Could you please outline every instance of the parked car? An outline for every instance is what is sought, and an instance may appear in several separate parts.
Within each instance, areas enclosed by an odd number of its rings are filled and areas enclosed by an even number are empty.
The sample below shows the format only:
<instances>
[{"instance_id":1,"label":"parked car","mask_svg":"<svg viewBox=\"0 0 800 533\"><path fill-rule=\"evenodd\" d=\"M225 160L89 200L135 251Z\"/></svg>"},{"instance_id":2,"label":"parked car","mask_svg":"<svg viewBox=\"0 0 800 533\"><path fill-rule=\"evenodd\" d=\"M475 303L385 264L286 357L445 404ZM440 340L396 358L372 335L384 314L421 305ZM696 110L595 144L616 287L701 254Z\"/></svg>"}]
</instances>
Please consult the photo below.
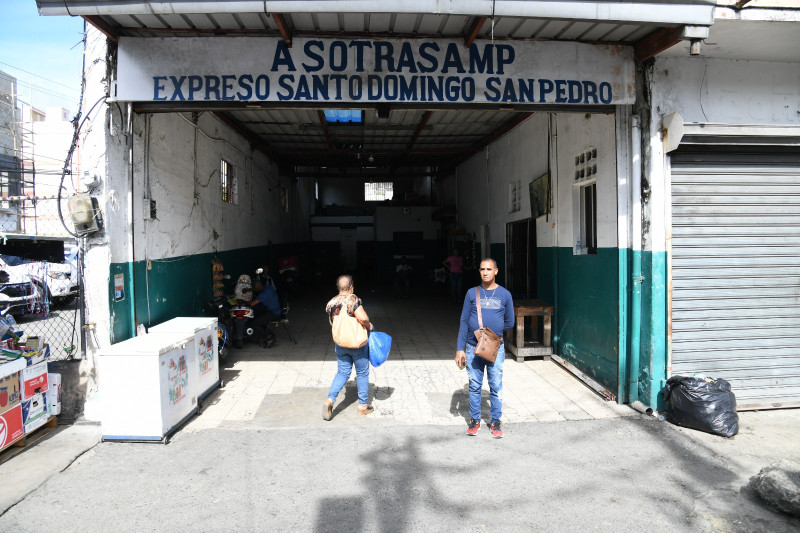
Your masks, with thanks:
<instances>
[{"instance_id":1,"label":"parked car","mask_svg":"<svg viewBox=\"0 0 800 533\"><path fill-rule=\"evenodd\" d=\"M26 273L18 271L12 274L4 270L0 270L0 313L9 313L15 316L22 316L41 313L45 302L45 294L44 285L36 282Z\"/></svg>"},{"instance_id":2,"label":"parked car","mask_svg":"<svg viewBox=\"0 0 800 533\"><path fill-rule=\"evenodd\" d=\"M55 263L40 261L31 261L15 256L0 254L0 269L8 273L11 285L27 284L33 288L38 289L38 294L32 288L25 297L41 296L56 305L64 305L72 302L78 294L77 247L73 245L65 245L65 263ZM20 290L8 289L11 293L20 294Z\"/></svg>"}]
</instances>

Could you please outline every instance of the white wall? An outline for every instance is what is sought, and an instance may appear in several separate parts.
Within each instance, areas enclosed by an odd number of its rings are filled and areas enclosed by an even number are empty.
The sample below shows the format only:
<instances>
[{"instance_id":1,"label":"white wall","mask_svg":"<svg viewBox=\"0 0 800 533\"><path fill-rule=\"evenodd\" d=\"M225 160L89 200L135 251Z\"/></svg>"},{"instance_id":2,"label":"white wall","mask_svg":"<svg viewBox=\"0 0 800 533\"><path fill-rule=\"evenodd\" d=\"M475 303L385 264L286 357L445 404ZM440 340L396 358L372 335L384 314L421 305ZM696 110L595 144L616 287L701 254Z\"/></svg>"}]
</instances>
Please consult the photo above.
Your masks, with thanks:
<instances>
[{"instance_id":1,"label":"white wall","mask_svg":"<svg viewBox=\"0 0 800 533\"><path fill-rule=\"evenodd\" d=\"M459 224L470 232L478 232L481 226L488 223L491 243L505 243L506 223L531 218L529 187L530 182L548 171L547 142L549 119L547 113L537 113L482 151L461 164L457 170L457 188ZM614 114L558 113L553 116L556 134L553 139L551 170L553 208L549 217L542 216L537 219L537 245L541 247L550 246L574 246L577 232L574 179L575 156L588 148L598 148L597 201L598 247L617 247L617 189L615 123ZM519 179L521 188L521 210L509 213L509 184ZM444 187L450 190L456 188L449 177Z\"/></svg>"},{"instance_id":2,"label":"white wall","mask_svg":"<svg viewBox=\"0 0 800 533\"><path fill-rule=\"evenodd\" d=\"M651 87L654 114L662 117L673 112L679 112L686 122L709 122L747 124L800 124L800 65L793 63L723 60L689 56L656 58Z\"/></svg>"},{"instance_id":3,"label":"white wall","mask_svg":"<svg viewBox=\"0 0 800 533\"><path fill-rule=\"evenodd\" d=\"M433 212L440 208L434 206L382 207L375 208L375 229L377 241L393 241L394 232L423 232L423 240L432 240L437 238L437 230L440 226L439 221L433 221L431 217Z\"/></svg>"},{"instance_id":4,"label":"white wall","mask_svg":"<svg viewBox=\"0 0 800 533\"><path fill-rule=\"evenodd\" d=\"M598 153L596 182L597 196L597 248L617 248L617 219L615 118L613 114L560 113L555 116L557 123L557 165L553 172L556 176L557 191L553 201L557 207L557 222L558 240L555 244L560 247L574 247L579 237L579 187L575 185L575 156L590 148L597 148ZM548 225L541 218L537 223L537 229L543 227L545 231L552 231L552 224ZM546 245L537 240L538 247Z\"/></svg>"},{"instance_id":5,"label":"white wall","mask_svg":"<svg viewBox=\"0 0 800 533\"><path fill-rule=\"evenodd\" d=\"M481 225L489 225L490 241L494 243L505 243L506 223L530 218L530 199L527 187L531 181L547 171L547 135L548 113L536 113L481 152L475 154L457 168L457 202L459 224L469 232L478 232ZM518 179L522 188L521 209L514 213L509 213L509 185ZM456 188L448 184L445 189Z\"/></svg>"},{"instance_id":6,"label":"white wall","mask_svg":"<svg viewBox=\"0 0 800 533\"><path fill-rule=\"evenodd\" d=\"M145 153L147 144L146 131L147 116L136 116L136 123L139 131L134 147L134 222L136 245L136 260L156 259L266 245L268 240L278 243L292 241L294 235L293 212L295 195L294 184L288 179L279 177L277 166L260 152L253 152L246 141L208 112L199 117L197 138L188 114L167 113L150 115L149 164L149 188L146 181ZM221 198L220 177L220 159L231 163L238 180L238 205L224 203ZM143 215L143 199L146 194L156 201L157 219L146 220ZM286 187L289 204L288 213L281 206L281 186Z\"/></svg>"},{"instance_id":7,"label":"white wall","mask_svg":"<svg viewBox=\"0 0 800 533\"><path fill-rule=\"evenodd\" d=\"M341 234L342 226L346 227L355 225L357 241L375 241L375 236L374 217L370 216L315 216L310 218L311 232L311 240L314 242L337 242L341 241Z\"/></svg>"}]
</instances>

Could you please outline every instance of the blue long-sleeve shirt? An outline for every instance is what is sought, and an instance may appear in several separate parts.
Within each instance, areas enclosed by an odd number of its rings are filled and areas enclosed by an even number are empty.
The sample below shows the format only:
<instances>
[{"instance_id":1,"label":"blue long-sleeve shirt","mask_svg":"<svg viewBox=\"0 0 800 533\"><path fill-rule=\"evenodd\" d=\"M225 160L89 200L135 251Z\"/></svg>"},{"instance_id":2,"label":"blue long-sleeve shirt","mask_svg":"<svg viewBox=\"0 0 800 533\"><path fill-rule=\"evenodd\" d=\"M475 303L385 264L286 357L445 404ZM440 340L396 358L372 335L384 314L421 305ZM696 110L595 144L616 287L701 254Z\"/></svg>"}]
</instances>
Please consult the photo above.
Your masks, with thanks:
<instances>
[{"instance_id":1,"label":"blue long-sleeve shirt","mask_svg":"<svg viewBox=\"0 0 800 533\"><path fill-rule=\"evenodd\" d=\"M498 285L496 290L486 290L479 286L481 298L481 308L483 325L502 337L503 332L512 328L515 323L513 301L510 292ZM478 343L473 331L479 329L476 302L475 288L473 286L466 294L462 311L457 343L457 350L464 350L466 342L474 346Z\"/></svg>"}]
</instances>

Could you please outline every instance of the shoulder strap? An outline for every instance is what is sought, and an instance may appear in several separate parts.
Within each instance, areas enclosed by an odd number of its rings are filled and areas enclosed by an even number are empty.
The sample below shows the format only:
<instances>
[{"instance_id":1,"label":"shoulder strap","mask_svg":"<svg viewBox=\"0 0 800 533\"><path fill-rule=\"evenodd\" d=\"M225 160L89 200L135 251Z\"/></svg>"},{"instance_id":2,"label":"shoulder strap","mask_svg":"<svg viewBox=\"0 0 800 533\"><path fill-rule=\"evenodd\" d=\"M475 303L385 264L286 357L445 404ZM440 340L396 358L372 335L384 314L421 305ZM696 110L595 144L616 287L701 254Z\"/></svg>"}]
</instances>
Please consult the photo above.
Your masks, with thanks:
<instances>
[{"instance_id":1,"label":"shoulder strap","mask_svg":"<svg viewBox=\"0 0 800 533\"><path fill-rule=\"evenodd\" d=\"M476 286L475 291L476 289L476 304L478 320L479 325L479 329L483 329L482 320L481 308L480 299L480 288Z\"/></svg>"}]
</instances>

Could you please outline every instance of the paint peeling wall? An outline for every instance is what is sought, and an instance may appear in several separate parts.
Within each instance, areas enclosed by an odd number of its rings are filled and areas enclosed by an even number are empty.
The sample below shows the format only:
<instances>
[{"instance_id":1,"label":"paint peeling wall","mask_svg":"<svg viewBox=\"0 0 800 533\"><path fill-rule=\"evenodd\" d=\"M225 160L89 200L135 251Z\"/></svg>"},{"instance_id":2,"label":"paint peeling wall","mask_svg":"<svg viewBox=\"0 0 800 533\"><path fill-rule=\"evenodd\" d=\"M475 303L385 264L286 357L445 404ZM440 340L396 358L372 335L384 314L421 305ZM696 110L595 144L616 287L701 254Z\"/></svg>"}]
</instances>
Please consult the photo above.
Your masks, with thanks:
<instances>
[{"instance_id":1,"label":"paint peeling wall","mask_svg":"<svg viewBox=\"0 0 800 533\"><path fill-rule=\"evenodd\" d=\"M194 125L192 114L157 114L149 116L130 114L125 103L100 104L81 132L80 168L97 170L104 180L92 193L98 197L105 221L105 231L86 239L86 279L87 321L91 327L86 360L81 363L82 386L89 390L97 389L96 351L134 334L137 323L154 324L177 315L200 314L212 291L210 259L218 253L233 277L267 262L271 245L309 239L308 225L296 223L301 215L307 221L313 205L313 187L307 183L300 189L295 182L279 175L277 166L260 152L253 152L246 141L209 113L201 114ZM84 112L107 92L108 81L113 78L114 48L108 47L105 37L90 26L87 50L87 89ZM238 188L238 206L221 201L220 160L225 159L234 167ZM156 217L149 220L144 213L144 198L156 201ZM123 276L123 294L118 302L114 296L115 275Z\"/></svg>"},{"instance_id":2,"label":"paint peeling wall","mask_svg":"<svg viewBox=\"0 0 800 533\"><path fill-rule=\"evenodd\" d=\"M667 306L668 302L667 251L670 206L668 172L668 155L663 148L662 118L676 111L687 122L740 124L800 124L800 70L795 63L712 59L688 56L655 58L639 68L638 77L640 99L635 110L642 118L642 247L643 281L641 361L640 368L640 399L655 408L663 408L663 397L659 396L667 376Z\"/></svg>"},{"instance_id":3,"label":"paint peeling wall","mask_svg":"<svg viewBox=\"0 0 800 533\"><path fill-rule=\"evenodd\" d=\"M800 70L797 63L788 63L710 59L701 56L689 57L656 58L652 75L653 111L655 116L662 117L673 112L679 112L686 122L703 122L745 124L800 124Z\"/></svg>"}]
</instances>

